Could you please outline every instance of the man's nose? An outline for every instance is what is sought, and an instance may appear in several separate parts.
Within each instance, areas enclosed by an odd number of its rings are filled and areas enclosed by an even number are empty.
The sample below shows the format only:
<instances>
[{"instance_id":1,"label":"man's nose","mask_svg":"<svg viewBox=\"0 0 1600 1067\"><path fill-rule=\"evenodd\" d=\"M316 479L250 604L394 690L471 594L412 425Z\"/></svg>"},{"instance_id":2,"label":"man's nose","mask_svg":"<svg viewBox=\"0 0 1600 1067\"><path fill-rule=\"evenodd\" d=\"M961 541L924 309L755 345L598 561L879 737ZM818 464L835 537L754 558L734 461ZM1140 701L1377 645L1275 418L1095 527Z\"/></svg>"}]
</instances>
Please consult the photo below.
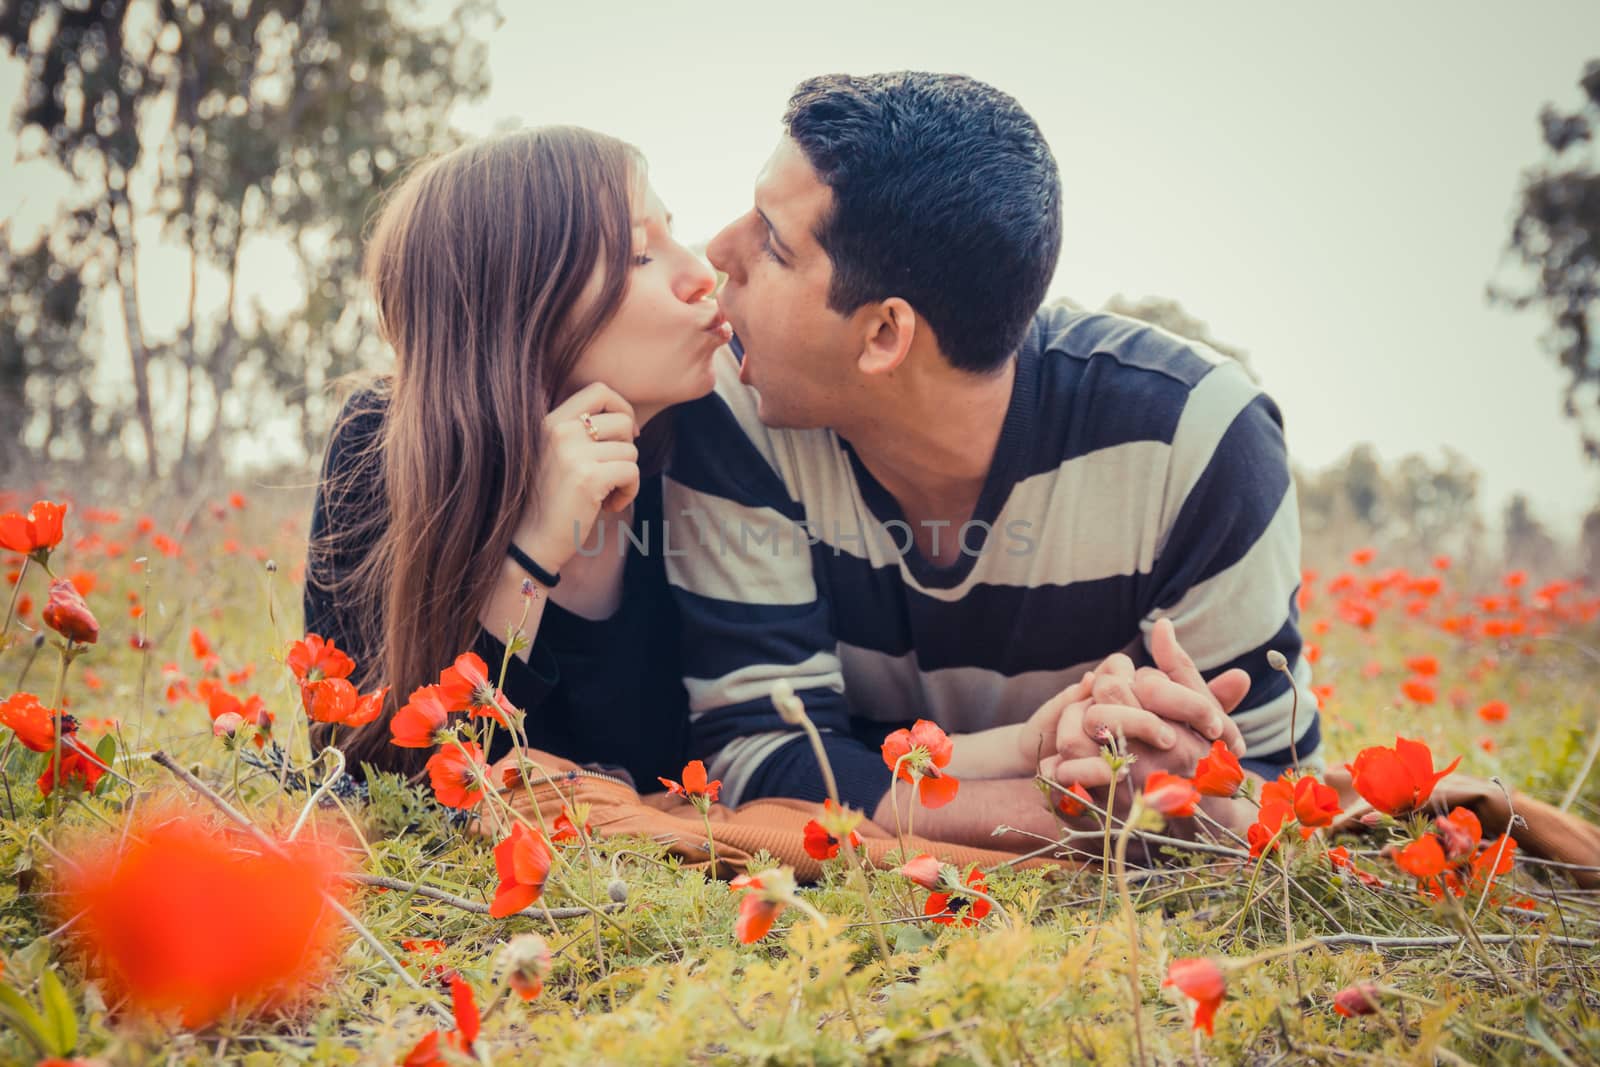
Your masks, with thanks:
<instances>
[{"instance_id":1,"label":"man's nose","mask_svg":"<svg viewBox=\"0 0 1600 1067\"><path fill-rule=\"evenodd\" d=\"M736 245L736 223L730 223L717 233L706 246L706 257L714 268L728 275L730 279L740 282L744 281L742 271L738 270L734 253Z\"/></svg>"}]
</instances>

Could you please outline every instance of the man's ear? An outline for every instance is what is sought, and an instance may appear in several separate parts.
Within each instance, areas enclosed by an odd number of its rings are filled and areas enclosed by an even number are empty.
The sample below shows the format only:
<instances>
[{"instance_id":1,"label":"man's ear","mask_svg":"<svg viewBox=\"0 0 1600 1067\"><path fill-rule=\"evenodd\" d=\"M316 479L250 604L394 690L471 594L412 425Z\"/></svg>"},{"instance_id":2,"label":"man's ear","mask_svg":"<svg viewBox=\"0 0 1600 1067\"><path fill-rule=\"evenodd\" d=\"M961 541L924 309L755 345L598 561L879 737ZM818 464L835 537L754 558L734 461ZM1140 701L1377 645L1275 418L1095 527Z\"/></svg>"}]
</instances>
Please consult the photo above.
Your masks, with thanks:
<instances>
[{"instance_id":1,"label":"man's ear","mask_svg":"<svg viewBox=\"0 0 1600 1067\"><path fill-rule=\"evenodd\" d=\"M901 298L891 297L877 304L865 321L866 333L861 353L858 359L858 368L865 374L884 374L892 371L901 365L911 349L918 323L917 315L908 302Z\"/></svg>"}]
</instances>

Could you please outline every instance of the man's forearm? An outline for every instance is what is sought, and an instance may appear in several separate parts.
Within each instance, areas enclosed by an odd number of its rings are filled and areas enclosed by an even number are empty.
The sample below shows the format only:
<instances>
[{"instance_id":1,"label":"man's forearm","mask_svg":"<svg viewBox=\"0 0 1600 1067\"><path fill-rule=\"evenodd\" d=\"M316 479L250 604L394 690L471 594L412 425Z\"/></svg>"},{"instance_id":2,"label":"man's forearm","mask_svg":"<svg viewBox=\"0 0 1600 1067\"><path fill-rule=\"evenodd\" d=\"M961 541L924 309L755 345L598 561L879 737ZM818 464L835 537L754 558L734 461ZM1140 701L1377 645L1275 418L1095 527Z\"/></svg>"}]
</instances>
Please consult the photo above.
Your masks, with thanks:
<instances>
[{"instance_id":1,"label":"man's forearm","mask_svg":"<svg viewBox=\"0 0 1600 1067\"><path fill-rule=\"evenodd\" d=\"M963 780L955 799L941 808L929 809L919 806L916 789L901 781L883 798L872 816L875 823L893 833L897 827L894 800L900 808L899 828L910 826L917 836L975 847L1029 851L1061 835L1060 821L1049 811L1034 779L1028 778ZM996 826L1009 826L1026 833L993 834Z\"/></svg>"}]
</instances>

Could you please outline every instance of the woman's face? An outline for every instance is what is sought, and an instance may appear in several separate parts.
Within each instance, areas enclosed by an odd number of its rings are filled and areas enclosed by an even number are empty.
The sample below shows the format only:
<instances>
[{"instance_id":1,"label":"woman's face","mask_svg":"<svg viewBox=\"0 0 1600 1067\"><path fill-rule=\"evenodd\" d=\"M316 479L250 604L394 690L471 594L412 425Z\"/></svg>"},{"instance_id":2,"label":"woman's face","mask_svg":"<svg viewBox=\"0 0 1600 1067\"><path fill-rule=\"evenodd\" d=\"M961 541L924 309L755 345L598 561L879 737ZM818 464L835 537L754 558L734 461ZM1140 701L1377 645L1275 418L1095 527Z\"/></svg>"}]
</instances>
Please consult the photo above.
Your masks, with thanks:
<instances>
[{"instance_id":1,"label":"woman's face","mask_svg":"<svg viewBox=\"0 0 1600 1067\"><path fill-rule=\"evenodd\" d=\"M629 281L620 307L580 357L568 385L572 393L596 381L612 387L634 406L639 426L665 408L709 393L714 383L712 357L717 348L727 343L732 334L714 298L715 276L705 261L671 236L671 216L647 184L634 201ZM584 294L597 293L602 279L598 267Z\"/></svg>"}]
</instances>

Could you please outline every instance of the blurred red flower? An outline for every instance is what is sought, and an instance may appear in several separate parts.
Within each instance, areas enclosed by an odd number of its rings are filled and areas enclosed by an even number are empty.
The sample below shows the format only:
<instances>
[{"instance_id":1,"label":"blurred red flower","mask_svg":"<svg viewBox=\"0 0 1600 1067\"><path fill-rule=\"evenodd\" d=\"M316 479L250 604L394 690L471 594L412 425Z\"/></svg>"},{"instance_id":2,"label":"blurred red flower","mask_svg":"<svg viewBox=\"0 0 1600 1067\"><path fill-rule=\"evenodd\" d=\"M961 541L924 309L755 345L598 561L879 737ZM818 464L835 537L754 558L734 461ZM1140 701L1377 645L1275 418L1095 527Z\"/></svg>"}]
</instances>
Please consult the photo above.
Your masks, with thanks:
<instances>
[{"instance_id":1,"label":"blurred red flower","mask_svg":"<svg viewBox=\"0 0 1600 1067\"><path fill-rule=\"evenodd\" d=\"M1152 771L1146 781L1143 793L1145 802L1164 815L1170 817L1188 817L1193 815L1201 797L1193 782L1188 779L1160 770Z\"/></svg>"},{"instance_id":2,"label":"blurred red flower","mask_svg":"<svg viewBox=\"0 0 1600 1067\"><path fill-rule=\"evenodd\" d=\"M1170 963L1166 977L1162 983L1163 987L1174 986L1185 996L1193 1001L1195 1008L1192 1029L1203 1030L1209 1035L1214 1034L1214 1015L1226 995L1226 982L1220 969L1212 960L1200 958L1179 958Z\"/></svg>"},{"instance_id":3,"label":"blurred red flower","mask_svg":"<svg viewBox=\"0 0 1600 1067\"><path fill-rule=\"evenodd\" d=\"M78 917L74 930L88 952L90 966L101 971L116 993L151 1013L178 1012L185 1026L202 1027L236 1006L248 1011L293 1000L316 983L333 947L340 920L328 901L342 894L342 856L334 846L309 842L284 842L274 852L249 837L219 832L194 816L140 815L129 833L120 828L70 849L73 862L58 869L63 914Z\"/></svg>"}]
</instances>

